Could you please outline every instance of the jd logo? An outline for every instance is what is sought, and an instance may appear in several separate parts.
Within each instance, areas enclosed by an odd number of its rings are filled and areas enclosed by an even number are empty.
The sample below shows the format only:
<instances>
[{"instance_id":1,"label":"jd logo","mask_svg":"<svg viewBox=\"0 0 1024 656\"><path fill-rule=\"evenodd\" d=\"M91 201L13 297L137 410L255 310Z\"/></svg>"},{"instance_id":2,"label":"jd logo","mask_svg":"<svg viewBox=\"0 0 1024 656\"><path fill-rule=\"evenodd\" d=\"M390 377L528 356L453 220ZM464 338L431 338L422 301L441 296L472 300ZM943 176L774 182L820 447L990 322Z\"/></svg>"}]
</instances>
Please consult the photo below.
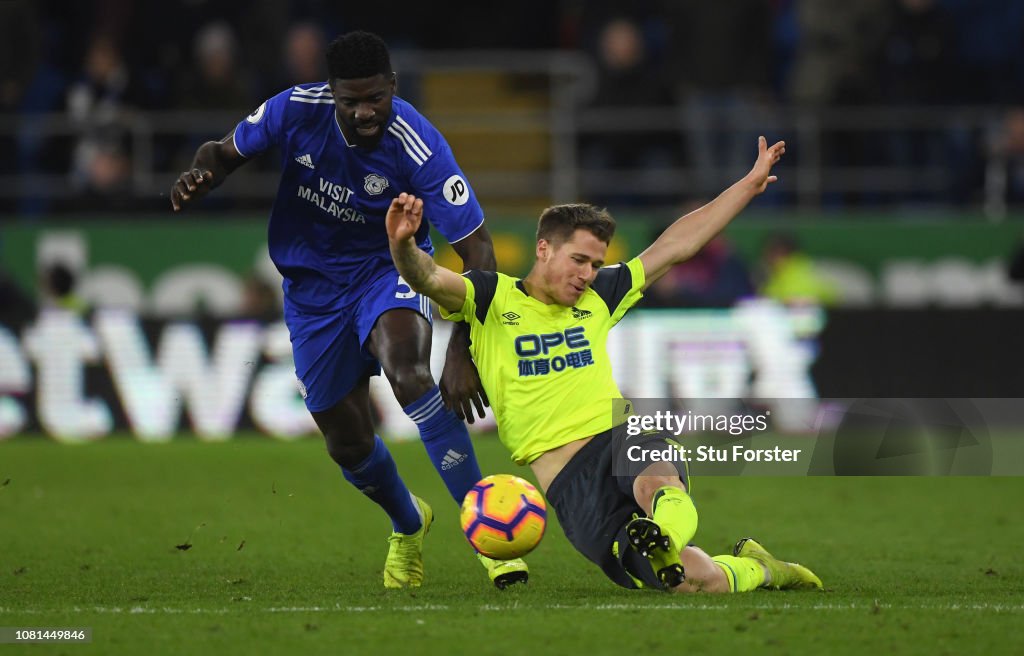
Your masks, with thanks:
<instances>
[{"instance_id":1,"label":"jd logo","mask_svg":"<svg viewBox=\"0 0 1024 656\"><path fill-rule=\"evenodd\" d=\"M464 205L469 200L469 189L467 183L458 175L453 175L446 180L443 187L444 196L450 204L458 206Z\"/></svg>"},{"instance_id":2,"label":"jd logo","mask_svg":"<svg viewBox=\"0 0 1024 656\"><path fill-rule=\"evenodd\" d=\"M255 124L259 122L263 116L265 112L266 108L266 102L264 102L246 118L246 121L251 124Z\"/></svg>"}]
</instances>

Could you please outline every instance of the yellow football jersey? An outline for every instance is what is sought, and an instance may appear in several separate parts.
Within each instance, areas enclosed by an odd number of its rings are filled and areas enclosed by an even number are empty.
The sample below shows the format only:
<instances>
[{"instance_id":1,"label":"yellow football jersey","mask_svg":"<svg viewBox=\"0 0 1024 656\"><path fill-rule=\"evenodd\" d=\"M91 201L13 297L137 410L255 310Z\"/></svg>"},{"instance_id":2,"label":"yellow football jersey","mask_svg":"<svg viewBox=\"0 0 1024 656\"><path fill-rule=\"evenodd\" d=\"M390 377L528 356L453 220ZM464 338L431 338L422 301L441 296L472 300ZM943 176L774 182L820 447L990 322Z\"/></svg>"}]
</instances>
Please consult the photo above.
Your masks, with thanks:
<instances>
[{"instance_id":1,"label":"yellow football jersey","mask_svg":"<svg viewBox=\"0 0 1024 656\"><path fill-rule=\"evenodd\" d=\"M444 317L454 321L464 321L470 324L472 353L498 424L500 438L518 464L527 464L545 452L575 440L595 435L625 421L626 415L615 416L612 400L622 396L615 382L606 348L608 332L641 297L646 275L639 258L629 262L602 268L575 306L547 305L528 295L520 280L496 272L470 271L462 276L466 282L466 299L461 310L451 314L441 309ZM614 404L621 411L624 405Z\"/></svg>"}]
</instances>

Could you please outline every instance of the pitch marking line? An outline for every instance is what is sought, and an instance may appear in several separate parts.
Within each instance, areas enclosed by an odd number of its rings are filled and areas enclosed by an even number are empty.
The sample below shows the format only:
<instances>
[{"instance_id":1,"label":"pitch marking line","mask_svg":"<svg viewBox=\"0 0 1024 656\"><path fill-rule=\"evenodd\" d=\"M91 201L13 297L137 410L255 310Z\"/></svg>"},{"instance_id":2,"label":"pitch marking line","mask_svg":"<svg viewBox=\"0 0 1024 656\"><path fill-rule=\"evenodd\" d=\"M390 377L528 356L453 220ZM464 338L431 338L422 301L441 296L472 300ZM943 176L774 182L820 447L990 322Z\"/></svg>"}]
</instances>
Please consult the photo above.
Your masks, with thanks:
<instances>
[{"instance_id":1,"label":"pitch marking line","mask_svg":"<svg viewBox=\"0 0 1024 656\"><path fill-rule=\"evenodd\" d=\"M530 610L582 610L589 611L657 610L672 611L726 611L749 610L768 611L779 610L820 611L870 611L876 608L887 610L940 611L979 611L1009 613L1024 613L1024 604L955 603L951 604L834 604L828 603L807 605L786 603L779 605L761 605L737 607L724 605L700 604L674 605L650 604L556 604L528 605ZM0 614L25 615L50 615L63 613L84 614L139 614L148 615L169 614L224 615L240 612L262 612L279 614L298 613L354 613L399 612L418 613L436 611L467 610L463 607L453 607L443 604L429 604L398 606L347 606L338 604L333 606L306 606L253 608L242 605L230 608L186 608L134 606L126 607L110 607L102 606L47 610L0 607ZM518 604L505 605L485 604L478 607L479 612L505 612L517 610Z\"/></svg>"}]
</instances>

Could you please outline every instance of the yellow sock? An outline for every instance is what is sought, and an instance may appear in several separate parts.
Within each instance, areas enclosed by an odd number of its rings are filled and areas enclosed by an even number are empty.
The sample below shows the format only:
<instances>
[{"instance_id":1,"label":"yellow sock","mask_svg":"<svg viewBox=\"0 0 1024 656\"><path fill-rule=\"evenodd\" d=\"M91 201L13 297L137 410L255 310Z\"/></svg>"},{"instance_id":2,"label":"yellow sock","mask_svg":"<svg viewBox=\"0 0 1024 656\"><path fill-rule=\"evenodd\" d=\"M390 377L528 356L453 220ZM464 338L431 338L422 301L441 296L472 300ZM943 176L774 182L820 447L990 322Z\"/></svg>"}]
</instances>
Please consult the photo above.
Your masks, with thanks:
<instances>
[{"instance_id":1,"label":"yellow sock","mask_svg":"<svg viewBox=\"0 0 1024 656\"><path fill-rule=\"evenodd\" d=\"M719 555L711 558L724 571L730 587L730 592L751 592L765 583L765 573L760 563L749 557L738 557L730 555Z\"/></svg>"},{"instance_id":2,"label":"yellow sock","mask_svg":"<svg viewBox=\"0 0 1024 656\"><path fill-rule=\"evenodd\" d=\"M689 495L682 489L670 486L660 487L655 493L652 502L652 519L664 531L669 535L674 545L681 550L687 546L697 531L698 521L698 515L695 507Z\"/></svg>"}]
</instances>

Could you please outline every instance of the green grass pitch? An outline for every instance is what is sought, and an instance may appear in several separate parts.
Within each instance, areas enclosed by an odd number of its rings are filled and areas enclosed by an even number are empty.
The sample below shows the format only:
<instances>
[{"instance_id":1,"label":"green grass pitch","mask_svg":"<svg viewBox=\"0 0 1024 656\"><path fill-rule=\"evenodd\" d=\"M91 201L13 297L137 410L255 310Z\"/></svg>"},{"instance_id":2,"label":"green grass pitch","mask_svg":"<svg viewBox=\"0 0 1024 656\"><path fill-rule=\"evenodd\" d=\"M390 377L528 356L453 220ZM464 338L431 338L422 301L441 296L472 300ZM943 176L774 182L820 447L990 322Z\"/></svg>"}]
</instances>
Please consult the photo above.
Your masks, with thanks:
<instances>
[{"instance_id":1,"label":"green grass pitch","mask_svg":"<svg viewBox=\"0 0 1024 656\"><path fill-rule=\"evenodd\" d=\"M38 438L19 438L0 444L0 627L93 627L92 644L0 645L0 654L414 654L773 654L995 654L1024 653L1024 570L1022 566L1024 478L704 478L693 482L701 522L696 541L712 554L725 552L737 538L753 534L778 555L808 564L825 579L827 592L769 592L724 596L680 596L618 589L573 551L552 519L542 545L530 557L530 585L503 592L493 590L459 530L456 509L417 443L394 444L393 451L409 487L433 503L437 520L427 540L425 585L416 591L385 591L380 582L389 525L373 504L347 486L317 440L284 443L248 434L224 443L206 444L185 436L163 445L142 445L121 436L74 448ZM475 442L485 472L528 473L512 464L496 439L482 437Z\"/></svg>"}]
</instances>

